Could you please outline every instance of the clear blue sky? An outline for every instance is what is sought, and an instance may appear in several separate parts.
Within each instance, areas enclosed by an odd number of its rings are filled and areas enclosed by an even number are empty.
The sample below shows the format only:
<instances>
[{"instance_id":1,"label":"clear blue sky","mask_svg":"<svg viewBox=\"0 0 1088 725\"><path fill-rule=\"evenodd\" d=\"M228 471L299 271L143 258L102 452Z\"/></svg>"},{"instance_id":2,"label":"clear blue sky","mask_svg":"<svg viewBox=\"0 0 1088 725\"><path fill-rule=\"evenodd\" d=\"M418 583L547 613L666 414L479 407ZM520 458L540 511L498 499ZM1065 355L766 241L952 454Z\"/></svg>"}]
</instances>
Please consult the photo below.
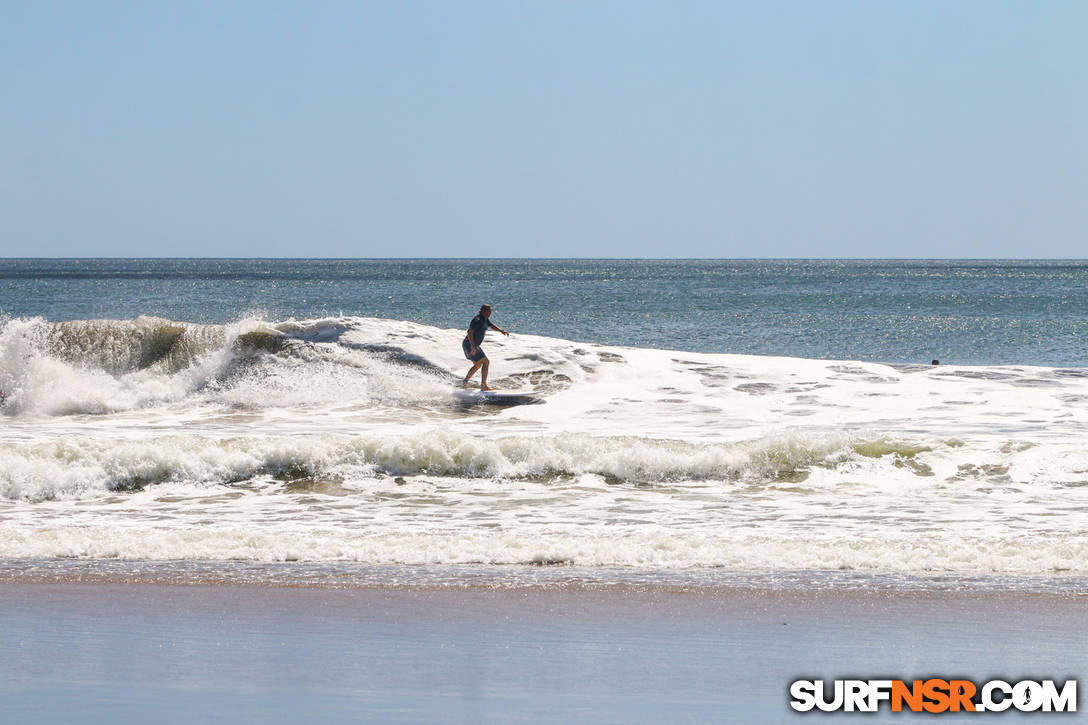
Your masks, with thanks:
<instances>
[{"instance_id":1,"label":"clear blue sky","mask_svg":"<svg viewBox=\"0 0 1088 725\"><path fill-rule=\"evenodd\" d=\"M1088 251L1088 2L674 2L411 2L139 2L14 0L0 4L0 256L675 257L1087 257Z\"/></svg>"}]
</instances>

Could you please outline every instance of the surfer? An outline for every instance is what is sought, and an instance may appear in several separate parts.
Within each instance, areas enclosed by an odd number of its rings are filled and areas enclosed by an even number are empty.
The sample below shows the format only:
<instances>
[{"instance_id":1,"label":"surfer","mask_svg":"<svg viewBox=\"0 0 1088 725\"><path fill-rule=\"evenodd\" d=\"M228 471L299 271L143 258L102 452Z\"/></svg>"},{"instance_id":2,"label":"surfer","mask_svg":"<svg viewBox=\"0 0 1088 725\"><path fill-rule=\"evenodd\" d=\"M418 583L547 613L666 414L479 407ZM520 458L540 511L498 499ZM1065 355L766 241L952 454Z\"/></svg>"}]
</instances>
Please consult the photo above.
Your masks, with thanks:
<instances>
[{"instance_id":1,"label":"surfer","mask_svg":"<svg viewBox=\"0 0 1088 725\"><path fill-rule=\"evenodd\" d=\"M508 336L509 333L489 321L492 310L490 305L484 304L470 323L467 333L463 341L462 346L465 357L474 363L464 378L463 385L468 388L470 378L475 374L477 370L481 370L481 391L491 390L487 383L489 360L480 346L489 327Z\"/></svg>"}]
</instances>

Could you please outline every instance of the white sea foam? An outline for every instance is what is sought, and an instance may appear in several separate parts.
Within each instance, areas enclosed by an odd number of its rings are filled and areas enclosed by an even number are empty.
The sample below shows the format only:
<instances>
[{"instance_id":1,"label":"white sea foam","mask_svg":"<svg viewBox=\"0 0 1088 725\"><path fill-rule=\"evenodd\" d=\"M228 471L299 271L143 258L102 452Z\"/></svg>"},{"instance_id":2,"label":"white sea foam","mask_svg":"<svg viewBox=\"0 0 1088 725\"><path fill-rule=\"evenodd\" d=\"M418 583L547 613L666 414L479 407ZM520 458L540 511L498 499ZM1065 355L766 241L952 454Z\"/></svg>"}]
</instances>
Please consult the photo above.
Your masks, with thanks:
<instances>
[{"instance_id":1,"label":"white sea foam","mask_svg":"<svg viewBox=\"0 0 1088 725\"><path fill-rule=\"evenodd\" d=\"M731 536L658 530L571 533L537 527L502 531L435 532L388 529L380 533L352 532L314 527L301 531L205 524L199 527L179 528L136 526L0 528L0 550L5 556L25 558L70 557L162 560L358 562L370 564L565 564L590 567L630 567L664 569L721 568L739 571L844 570L876 573L986 575L1088 575L1088 536L984 538L946 534L923 536L890 535L866 539L856 538L810 537L791 539L754 535Z\"/></svg>"},{"instance_id":2,"label":"white sea foam","mask_svg":"<svg viewBox=\"0 0 1088 725\"><path fill-rule=\"evenodd\" d=\"M6 320L0 325L0 556L65 556L434 563L559 561L588 566L787 568L984 573L1085 572L1088 528L1088 371L1025 367L904 366L609 347L527 335L487 337L494 386L537 393L545 404L502 409L465 406L452 387L468 367L459 349L462 332L398 321L348 318L206 326L143 318L133 321Z\"/></svg>"},{"instance_id":3,"label":"white sea foam","mask_svg":"<svg viewBox=\"0 0 1088 725\"><path fill-rule=\"evenodd\" d=\"M545 397L549 404L505 412L502 425L531 424L535 430L686 439L750 438L774 429L862 429L937 435L1032 436L1082 438L1088 427L1088 371L1025 367L892 366L870 363L691 353L600 346L526 335L488 338L485 345L492 359L492 383L501 388L533 391ZM376 416L386 424L397 410L414 423L420 411L438 412L458 406L450 387L467 368L458 344L464 332L389 320L342 318L276 323L251 320L225 326L194 326L151 318L52 324L41 319L7 321L0 330L0 386L5 414L31 416L216 407L261 411L303 408L319 415L351 408L359 425Z\"/></svg>"}]
</instances>

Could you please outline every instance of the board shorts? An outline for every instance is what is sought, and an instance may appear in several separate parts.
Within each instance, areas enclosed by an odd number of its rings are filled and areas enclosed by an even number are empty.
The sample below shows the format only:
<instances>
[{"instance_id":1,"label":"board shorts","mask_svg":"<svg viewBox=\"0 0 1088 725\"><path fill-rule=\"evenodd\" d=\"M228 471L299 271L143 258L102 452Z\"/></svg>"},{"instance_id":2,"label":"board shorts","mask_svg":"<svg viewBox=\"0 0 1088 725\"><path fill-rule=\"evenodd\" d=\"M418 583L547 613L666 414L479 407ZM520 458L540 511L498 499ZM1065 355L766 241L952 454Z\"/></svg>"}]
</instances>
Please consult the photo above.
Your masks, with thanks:
<instances>
[{"instance_id":1,"label":"board shorts","mask_svg":"<svg viewBox=\"0 0 1088 725\"><path fill-rule=\"evenodd\" d=\"M475 362L479 361L486 357L486 355L480 346L477 344L475 354L470 354L470 346L469 341L466 337L462 342L462 346L465 357L469 360Z\"/></svg>"}]
</instances>

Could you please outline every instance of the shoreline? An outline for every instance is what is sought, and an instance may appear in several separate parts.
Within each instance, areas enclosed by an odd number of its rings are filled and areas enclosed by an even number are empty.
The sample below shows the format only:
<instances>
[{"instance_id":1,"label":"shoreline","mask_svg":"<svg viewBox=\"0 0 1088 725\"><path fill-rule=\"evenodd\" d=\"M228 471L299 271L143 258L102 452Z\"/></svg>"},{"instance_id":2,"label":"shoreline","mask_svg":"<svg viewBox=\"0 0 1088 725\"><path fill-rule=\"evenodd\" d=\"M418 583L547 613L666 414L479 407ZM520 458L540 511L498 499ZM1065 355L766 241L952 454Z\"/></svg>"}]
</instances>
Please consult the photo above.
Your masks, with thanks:
<instances>
[{"instance_id":1,"label":"shoreline","mask_svg":"<svg viewBox=\"0 0 1088 725\"><path fill-rule=\"evenodd\" d=\"M614 593L636 595L655 592L700 595L729 595L746 592L787 593L918 595L932 594L993 595L1034 595L1072 599L1088 597L1088 577L1081 575L968 575L949 573L915 574L812 570L742 571L723 569L691 569L663 570L611 567L581 567L562 564L518 565L467 564L463 565L380 565L351 562L262 562L240 561L87 559L15 559L0 559L0 586L39 584L63 584L365 590L466 591L541 592L555 590Z\"/></svg>"}]
</instances>

